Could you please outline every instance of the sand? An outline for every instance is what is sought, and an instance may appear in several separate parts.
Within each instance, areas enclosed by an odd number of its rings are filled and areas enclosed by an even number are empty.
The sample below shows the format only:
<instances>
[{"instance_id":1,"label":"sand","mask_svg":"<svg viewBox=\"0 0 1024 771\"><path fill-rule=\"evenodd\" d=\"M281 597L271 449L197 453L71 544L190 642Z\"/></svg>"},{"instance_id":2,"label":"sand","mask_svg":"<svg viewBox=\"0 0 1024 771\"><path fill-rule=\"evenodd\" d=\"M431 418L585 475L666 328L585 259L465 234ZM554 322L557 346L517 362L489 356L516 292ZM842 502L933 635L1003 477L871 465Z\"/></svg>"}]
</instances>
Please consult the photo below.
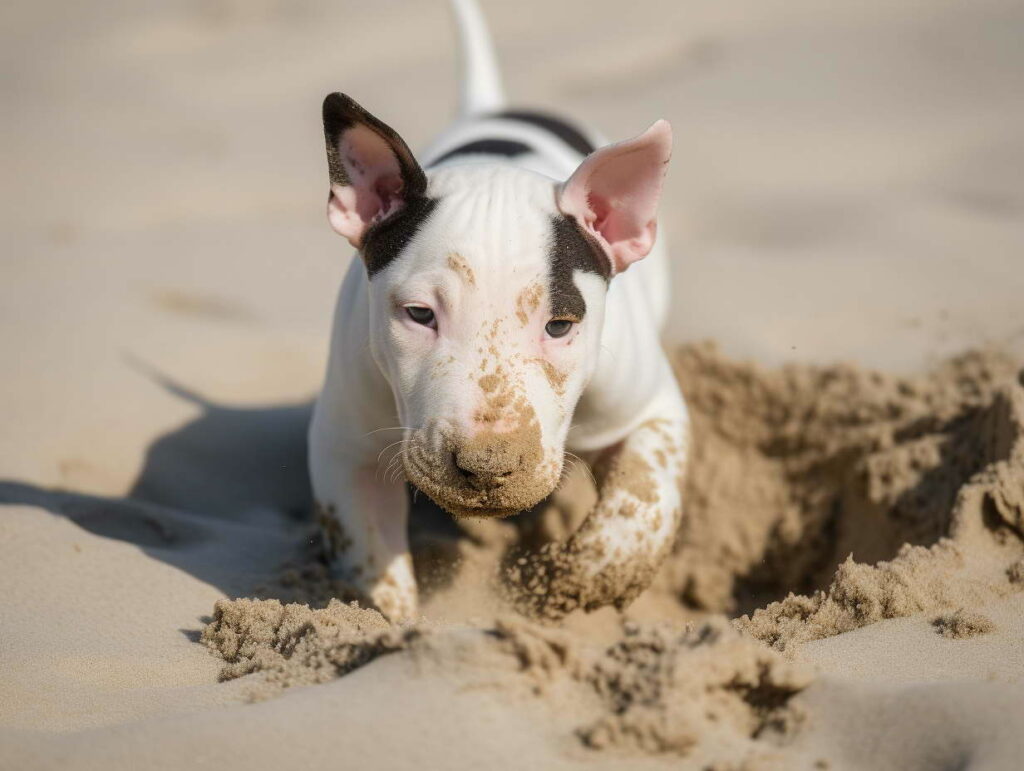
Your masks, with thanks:
<instances>
[{"instance_id":1,"label":"sand","mask_svg":"<svg viewBox=\"0 0 1024 771\"><path fill-rule=\"evenodd\" d=\"M960 639L972 637L992 632L995 628L993 622L986 616L980 613L965 610L961 608L951 613L947 613L937 616L932 622L938 633L944 637L955 639Z\"/></svg>"},{"instance_id":2,"label":"sand","mask_svg":"<svg viewBox=\"0 0 1024 771\"><path fill-rule=\"evenodd\" d=\"M325 172L318 115L322 95L342 87L422 147L454 106L449 20L433 3L18 4L4 10L1 216L6 237L0 343L8 370L0 382L0 769L405 768L1016 769L1024 750L1024 327L1022 99L1019 2L931 3L634 3L628 16L594 3L487 3L514 93L593 121L612 137L634 135L658 116L672 120L678 138L661 226L678 256L667 345L693 410L695 437L683 531L651 587L627 608L541 620L516 614L502 585L512 558L568 536L593 499L583 468L539 511L496 523L458 522L419 499L411 528L417 572L426 592L422 619L396 630L326 575L309 497L303 435L324 362L331 306L349 255L322 220Z\"/></svg>"},{"instance_id":3,"label":"sand","mask_svg":"<svg viewBox=\"0 0 1024 771\"><path fill-rule=\"evenodd\" d=\"M693 526L684 529L644 600L620 615L555 617L522 600L523 561L570 533L595 496L592 479L581 472L558 491L551 502L517 521L477 521L471 529L419 534L413 553L421 584L434 589L420 623L390 627L377 613L332 599L319 611L329 583L315 546L298 569L290 566L277 584L310 603L281 604L278 599L219 601L201 640L224 661L222 680L250 675L250 699L268 699L288 689L341 677L385 654L437 659L474 687L532 688L539 709L557 713L564 736L593 751L636 756L681 756L696 764L760 763L762 756L804 762L817 718L799 697L823 676L801 653L801 646L890 620L918 616L944 638L959 640L995 633L996 625L980 608L1005 601L1022 608L1024 589L1017 574L1024 555L1024 368L995 352L968 352L919 377L894 377L847 366L791 365L776 371L729 360L708 343L683 347L674 358L693 411L696 447L687 484ZM752 598L821 585L809 595L789 595L730 621L723 614ZM514 658L519 679L490 671L502 655ZM449 555L445 580L437 582L438 552ZM1014 682L1021 674L1016 661L1004 675ZM431 507L419 504L417 519L428 520ZM473 609L452 617L461 600ZM508 615L513 607L537 618Z\"/></svg>"}]
</instances>

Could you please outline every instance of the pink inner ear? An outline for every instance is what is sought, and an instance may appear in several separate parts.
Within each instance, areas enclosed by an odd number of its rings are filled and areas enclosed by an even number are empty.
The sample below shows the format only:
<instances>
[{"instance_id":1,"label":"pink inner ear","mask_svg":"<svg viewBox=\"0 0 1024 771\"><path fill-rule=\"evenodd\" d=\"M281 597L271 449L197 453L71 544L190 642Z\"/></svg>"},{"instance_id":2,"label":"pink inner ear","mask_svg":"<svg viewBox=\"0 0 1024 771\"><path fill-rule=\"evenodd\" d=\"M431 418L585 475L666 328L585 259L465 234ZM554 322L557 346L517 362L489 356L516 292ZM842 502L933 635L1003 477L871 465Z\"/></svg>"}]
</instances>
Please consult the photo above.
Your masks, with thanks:
<instances>
[{"instance_id":1,"label":"pink inner ear","mask_svg":"<svg viewBox=\"0 0 1024 771\"><path fill-rule=\"evenodd\" d=\"M360 248L366 232L374 222L398 210L405 203L402 197L403 183L399 162L387 141L376 132L364 125L359 124L343 132L338 145L338 157L347 177L348 184L332 184L328 208L328 219L333 229L349 240L354 247Z\"/></svg>"},{"instance_id":2,"label":"pink inner ear","mask_svg":"<svg viewBox=\"0 0 1024 771\"><path fill-rule=\"evenodd\" d=\"M609 254L615 273L623 271L631 264L647 255L654 245L656 233L656 212L671 151L671 128L665 120L659 120L637 138L605 147L588 156L561 189L557 203L562 212L573 216L596 237Z\"/></svg>"}]
</instances>

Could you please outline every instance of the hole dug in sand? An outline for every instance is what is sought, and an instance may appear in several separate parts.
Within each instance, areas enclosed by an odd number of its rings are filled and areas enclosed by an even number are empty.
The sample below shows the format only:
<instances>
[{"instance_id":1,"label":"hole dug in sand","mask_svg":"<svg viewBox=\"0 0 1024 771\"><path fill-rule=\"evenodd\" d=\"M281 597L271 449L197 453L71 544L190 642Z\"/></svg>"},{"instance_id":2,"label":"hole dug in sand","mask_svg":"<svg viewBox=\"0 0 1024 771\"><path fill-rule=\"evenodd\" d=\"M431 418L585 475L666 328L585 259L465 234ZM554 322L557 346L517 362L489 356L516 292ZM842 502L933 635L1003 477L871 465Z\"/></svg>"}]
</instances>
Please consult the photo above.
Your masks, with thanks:
<instances>
[{"instance_id":1,"label":"hole dug in sand","mask_svg":"<svg viewBox=\"0 0 1024 771\"><path fill-rule=\"evenodd\" d=\"M533 549L571 534L594 501L593 486L582 473L572 476L551 499L529 515L489 523L462 522L431 533L420 532L413 513L413 549L421 584L426 586L425 621L414 629L393 629L377 612L335 602L320 610L268 600L220 601L202 640L225 659L224 678L254 673L255 697L266 697L290 685L324 682L391 651L432 651L454 677L482 677L480 662L488 661L552 708L550 714L586 747L677 753L714 762L746 758L798 735L802 710L798 694L813 678L799 660L799 645L887 619L928 612L956 637L983 629L967 613L974 606L1024 589L1024 390L1013 363L994 353L974 352L949 361L924 377L896 378L847 366L790 365L773 371L729 360L708 344L680 349L674 361L692 412L694 435L684 498L686 509L679 539L644 596L624 613L575 614L556 627L505 614L494 597L473 603L510 549ZM301 598L302 581L288 573L290 597ZM455 645L468 634L475 646ZM326 588L312 578L315 596Z\"/></svg>"}]
</instances>

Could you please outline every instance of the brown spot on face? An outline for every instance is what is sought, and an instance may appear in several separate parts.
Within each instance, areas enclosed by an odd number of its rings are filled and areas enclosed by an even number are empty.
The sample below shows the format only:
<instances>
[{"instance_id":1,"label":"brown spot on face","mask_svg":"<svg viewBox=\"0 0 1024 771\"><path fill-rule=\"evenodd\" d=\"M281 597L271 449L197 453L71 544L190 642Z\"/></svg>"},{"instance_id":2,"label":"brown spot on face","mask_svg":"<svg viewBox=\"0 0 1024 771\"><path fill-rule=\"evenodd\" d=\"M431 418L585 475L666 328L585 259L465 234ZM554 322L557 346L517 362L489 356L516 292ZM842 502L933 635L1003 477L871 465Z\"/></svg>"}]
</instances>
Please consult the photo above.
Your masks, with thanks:
<instances>
[{"instance_id":1,"label":"brown spot on face","mask_svg":"<svg viewBox=\"0 0 1024 771\"><path fill-rule=\"evenodd\" d=\"M492 373L483 376L479 378L478 383L479 386L484 393L491 393L497 389L500 381L497 374Z\"/></svg>"},{"instance_id":2,"label":"brown spot on face","mask_svg":"<svg viewBox=\"0 0 1024 771\"><path fill-rule=\"evenodd\" d=\"M514 422L518 419L505 415L512 404L515 394L508 384L508 378L500 371L483 376L477 381L485 395L484 403L475 411L474 419L485 424L495 424L507 416Z\"/></svg>"},{"instance_id":3,"label":"brown spot on face","mask_svg":"<svg viewBox=\"0 0 1024 771\"><path fill-rule=\"evenodd\" d=\"M453 252L448 257L447 261L448 267L461 277L464 282L470 287L475 288L476 286L475 274L464 257L457 253Z\"/></svg>"},{"instance_id":4,"label":"brown spot on face","mask_svg":"<svg viewBox=\"0 0 1024 771\"><path fill-rule=\"evenodd\" d=\"M538 364L542 369L549 383L554 391L560 395L564 392L567 374L559 370L548 360L540 357L536 357L528 360L529 362Z\"/></svg>"},{"instance_id":5,"label":"brown spot on face","mask_svg":"<svg viewBox=\"0 0 1024 771\"><path fill-rule=\"evenodd\" d=\"M539 307L543 297L544 287L538 282L533 282L523 289L518 295L516 299L516 314L517 318L524 327L528 324L530 315Z\"/></svg>"}]
</instances>

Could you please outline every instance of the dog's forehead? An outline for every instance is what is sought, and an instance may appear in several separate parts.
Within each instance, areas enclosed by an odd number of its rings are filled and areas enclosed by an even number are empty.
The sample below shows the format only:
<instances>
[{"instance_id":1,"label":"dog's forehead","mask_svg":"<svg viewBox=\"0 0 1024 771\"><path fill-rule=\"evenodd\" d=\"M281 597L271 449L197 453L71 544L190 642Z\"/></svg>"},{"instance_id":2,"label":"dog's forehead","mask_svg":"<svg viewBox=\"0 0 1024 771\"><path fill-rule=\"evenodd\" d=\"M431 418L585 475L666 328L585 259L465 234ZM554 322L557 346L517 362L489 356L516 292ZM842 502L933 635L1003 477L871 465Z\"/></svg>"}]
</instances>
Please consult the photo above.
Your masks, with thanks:
<instances>
[{"instance_id":1,"label":"dog's forehead","mask_svg":"<svg viewBox=\"0 0 1024 771\"><path fill-rule=\"evenodd\" d=\"M556 181L533 172L504 165L467 164L437 171L430 178L428 193L436 203L419 242L427 262L447 271L473 293L504 298L521 297L528 292L535 306L545 301L553 313L582 319L587 307L578 286L579 270L609 279L609 264L600 247L583 233L574 220L560 212L556 203Z\"/></svg>"},{"instance_id":2,"label":"dog's forehead","mask_svg":"<svg viewBox=\"0 0 1024 771\"><path fill-rule=\"evenodd\" d=\"M427 195L437 202L433 213L424 226L422 244L447 255L453 253L462 256L458 263L468 265L480 278L507 279L513 273L520 275L545 270L552 234L552 218L558 214L554 194L555 182L537 174L508 166L467 164L437 171L430 176Z\"/></svg>"},{"instance_id":3,"label":"dog's forehead","mask_svg":"<svg viewBox=\"0 0 1024 771\"><path fill-rule=\"evenodd\" d=\"M539 174L507 165L471 163L431 171L423 211L410 212L411 225L406 233L378 239L375 249L389 241L395 252L387 261L386 286L405 288L398 293L425 296L436 291L465 310L477 306L486 316L514 314L521 318L524 296L533 309L546 308L555 316L581 320L587 314L587 302L581 289L581 271L606 282L610 277L609 262L600 248L572 218L559 211L556 201L557 182Z\"/></svg>"}]
</instances>

